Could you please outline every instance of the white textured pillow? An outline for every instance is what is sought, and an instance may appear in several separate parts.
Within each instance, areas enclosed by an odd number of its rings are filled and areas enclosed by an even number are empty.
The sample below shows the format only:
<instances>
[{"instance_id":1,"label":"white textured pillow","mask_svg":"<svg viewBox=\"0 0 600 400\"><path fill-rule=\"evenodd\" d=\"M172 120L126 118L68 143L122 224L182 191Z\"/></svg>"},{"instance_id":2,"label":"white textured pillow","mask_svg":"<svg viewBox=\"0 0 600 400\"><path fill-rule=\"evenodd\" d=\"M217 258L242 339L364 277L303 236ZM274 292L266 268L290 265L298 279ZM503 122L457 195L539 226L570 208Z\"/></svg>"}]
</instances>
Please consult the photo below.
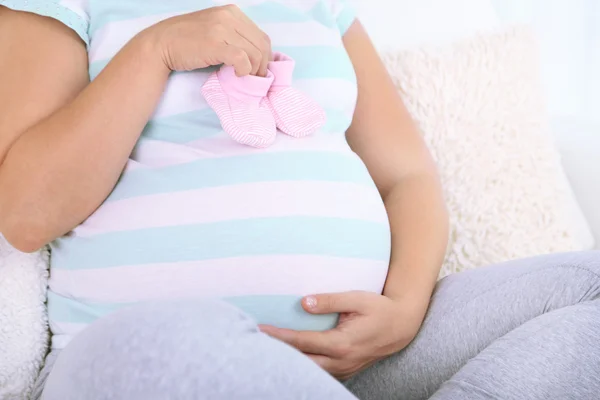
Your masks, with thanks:
<instances>
[{"instance_id":1,"label":"white textured pillow","mask_svg":"<svg viewBox=\"0 0 600 400\"><path fill-rule=\"evenodd\" d=\"M419 125L439 165L451 214L451 237L449 253L441 275L501 261L547 253L582 249L575 237L575 227L568 215L569 190L560 162L560 157L549 134L538 70L536 44L532 32L526 28L514 27L499 32L484 33L451 45L402 51L384 54L384 59L409 109Z\"/></svg>"},{"instance_id":2,"label":"white textured pillow","mask_svg":"<svg viewBox=\"0 0 600 400\"><path fill-rule=\"evenodd\" d=\"M0 234L0 400L22 400L28 397L36 378L48 345L48 334L46 310L45 304L48 273L47 268L48 255L46 251L42 251L31 254L24 254L13 249Z\"/></svg>"}]
</instances>

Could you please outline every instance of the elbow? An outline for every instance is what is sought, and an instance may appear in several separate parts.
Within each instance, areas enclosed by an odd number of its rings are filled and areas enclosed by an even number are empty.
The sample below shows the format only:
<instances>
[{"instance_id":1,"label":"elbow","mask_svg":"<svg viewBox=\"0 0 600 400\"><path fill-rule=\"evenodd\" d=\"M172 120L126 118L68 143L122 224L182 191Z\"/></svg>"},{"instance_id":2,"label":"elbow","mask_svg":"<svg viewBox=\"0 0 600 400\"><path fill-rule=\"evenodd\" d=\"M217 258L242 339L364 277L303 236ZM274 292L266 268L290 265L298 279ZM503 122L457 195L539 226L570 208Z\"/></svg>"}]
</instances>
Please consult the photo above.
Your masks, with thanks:
<instances>
[{"instance_id":1,"label":"elbow","mask_svg":"<svg viewBox=\"0 0 600 400\"><path fill-rule=\"evenodd\" d=\"M2 219L2 224L0 227L0 231L8 243L16 249L25 253L32 253L40 249L47 244L48 241L47 236L39 223L33 222L30 218L16 217L13 214L12 218Z\"/></svg>"},{"instance_id":2,"label":"elbow","mask_svg":"<svg viewBox=\"0 0 600 400\"><path fill-rule=\"evenodd\" d=\"M4 230L2 233L7 242L16 249L22 252L27 253L31 253L35 252L39 250L46 244L45 240L41 239L41 235L39 235L33 232L24 230Z\"/></svg>"},{"instance_id":3,"label":"elbow","mask_svg":"<svg viewBox=\"0 0 600 400\"><path fill-rule=\"evenodd\" d=\"M8 243L16 249L22 252L27 253L32 253L37 251L43 247L47 242L43 239L42 239L40 235L26 229L12 230L14 229L5 229L2 233Z\"/></svg>"},{"instance_id":4,"label":"elbow","mask_svg":"<svg viewBox=\"0 0 600 400\"><path fill-rule=\"evenodd\" d=\"M32 253L42 248L50 241L48 237L48 231L43 225L47 225L46 221L39 217L39 213L33 211L31 205L22 196L16 196L14 191L2 186L0 189L2 193L12 193L12 196L0 196L0 233L9 244L19 251L26 253ZM24 205L29 204L29 206Z\"/></svg>"}]
</instances>

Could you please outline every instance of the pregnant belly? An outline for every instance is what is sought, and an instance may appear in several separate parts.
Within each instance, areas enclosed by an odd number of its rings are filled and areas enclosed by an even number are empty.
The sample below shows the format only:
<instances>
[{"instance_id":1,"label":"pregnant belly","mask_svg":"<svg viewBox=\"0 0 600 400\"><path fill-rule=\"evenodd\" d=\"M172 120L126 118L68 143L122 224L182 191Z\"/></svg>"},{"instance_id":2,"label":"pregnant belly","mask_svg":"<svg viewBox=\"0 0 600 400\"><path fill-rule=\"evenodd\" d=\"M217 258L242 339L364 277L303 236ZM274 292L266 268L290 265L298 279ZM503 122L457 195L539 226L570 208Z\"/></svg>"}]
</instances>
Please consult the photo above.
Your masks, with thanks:
<instances>
[{"instance_id":1,"label":"pregnant belly","mask_svg":"<svg viewBox=\"0 0 600 400\"><path fill-rule=\"evenodd\" d=\"M145 301L205 297L224 299L245 311L261 323L296 329L328 329L336 323L336 316L311 316L301 309L300 298L308 294L360 290L381 292L386 278L390 252L390 235L386 212L377 190L364 184L314 182L271 182L202 189L124 199L106 203L84 223L70 234L53 243L50 288L56 297L68 297L78 310L89 313L92 319L121 306Z\"/></svg>"}]
</instances>

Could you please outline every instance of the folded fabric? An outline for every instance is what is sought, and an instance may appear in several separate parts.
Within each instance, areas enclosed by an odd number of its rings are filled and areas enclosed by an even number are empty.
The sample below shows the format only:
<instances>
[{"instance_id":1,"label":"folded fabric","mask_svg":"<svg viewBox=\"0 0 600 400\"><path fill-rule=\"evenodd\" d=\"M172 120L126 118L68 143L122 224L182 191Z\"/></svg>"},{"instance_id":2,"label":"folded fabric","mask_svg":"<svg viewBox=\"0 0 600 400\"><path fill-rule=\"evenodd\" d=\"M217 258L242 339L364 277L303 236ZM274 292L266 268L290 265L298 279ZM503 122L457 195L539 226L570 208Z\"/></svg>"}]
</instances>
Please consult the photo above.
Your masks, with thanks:
<instances>
[{"instance_id":1,"label":"folded fabric","mask_svg":"<svg viewBox=\"0 0 600 400\"><path fill-rule=\"evenodd\" d=\"M320 107L318 103L297 89L292 87L293 74L295 66L295 62L292 58L282 53L276 52L273 54L274 60L268 63L268 69L275 78L268 92L268 103L276 122L277 128L288 135L295 137L301 137L309 135L315 132L325 124L326 116L324 110Z\"/></svg>"},{"instance_id":2,"label":"folded fabric","mask_svg":"<svg viewBox=\"0 0 600 400\"><path fill-rule=\"evenodd\" d=\"M267 147L274 142L276 134L276 126L274 118L266 98L268 92L274 80L273 74L269 72L266 77L250 76L237 77L234 68L229 66L222 66L220 70L211 74L202 88L202 92L209 105L216 113L224 130L236 141L243 144L259 148Z\"/></svg>"}]
</instances>

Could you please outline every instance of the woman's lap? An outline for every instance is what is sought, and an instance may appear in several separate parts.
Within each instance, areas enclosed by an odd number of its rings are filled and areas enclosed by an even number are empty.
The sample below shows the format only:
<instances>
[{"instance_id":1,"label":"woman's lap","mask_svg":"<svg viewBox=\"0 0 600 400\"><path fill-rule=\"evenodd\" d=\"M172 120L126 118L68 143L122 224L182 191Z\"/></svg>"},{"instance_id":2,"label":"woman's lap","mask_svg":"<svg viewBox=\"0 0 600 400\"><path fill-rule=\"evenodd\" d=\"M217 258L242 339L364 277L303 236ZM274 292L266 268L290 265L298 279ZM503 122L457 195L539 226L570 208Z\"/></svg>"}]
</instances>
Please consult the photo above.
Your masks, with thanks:
<instances>
[{"instance_id":1,"label":"woman's lap","mask_svg":"<svg viewBox=\"0 0 600 400\"><path fill-rule=\"evenodd\" d=\"M292 348L261 333L255 322L237 309L223 302L201 300L184 302L148 303L117 312L94 323L70 342L58 355L44 385L42 400L96 400L113 399L142 400L253 399L276 400L316 399L349 400L356 399L341 384L315 365L311 360Z\"/></svg>"},{"instance_id":2,"label":"woman's lap","mask_svg":"<svg viewBox=\"0 0 600 400\"><path fill-rule=\"evenodd\" d=\"M419 335L405 350L377 364L347 382L346 386L362 400L424 399L435 394L435 400L499 398L511 400L516 392L520 398L538 399L549 390L564 393L577 389L580 399L588 399L586 390L600 390L597 370L600 366L600 350L594 339L600 324L600 253L589 252L547 256L512 262L455 275L442 280L437 287L427 316ZM159 399L166 398L191 399L202 398L245 399L249 398L274 399L353 399L341 385L296 351L259 333L256 324L234 308L218 302L200 301L189 303L149 304L132 308L100 320L72 341L56 360L46 384L43 399Z\"/></svg>"},{"instance_id":3,"label":"woman's lap","mask_svg":"<svg viewBox=\"0 0 600 400\"><path fill-rule=\"evenodd\" d=\"M597 334L600 330L600 252L586 252L545 256L510 262L447 277L438 283L425 321L415 340L404 350L377 364L347 382L346 386L362 400L413 399L427 399L438 391L433 398L437 400L472 399L536 399L559 398L596 399L600 389L600 347L597 343ZM578 397L569 397L568 392L576 389L580 391ZM554 392L551 397L546 396L547 391Z\"/></svg>"}]
</instances>

